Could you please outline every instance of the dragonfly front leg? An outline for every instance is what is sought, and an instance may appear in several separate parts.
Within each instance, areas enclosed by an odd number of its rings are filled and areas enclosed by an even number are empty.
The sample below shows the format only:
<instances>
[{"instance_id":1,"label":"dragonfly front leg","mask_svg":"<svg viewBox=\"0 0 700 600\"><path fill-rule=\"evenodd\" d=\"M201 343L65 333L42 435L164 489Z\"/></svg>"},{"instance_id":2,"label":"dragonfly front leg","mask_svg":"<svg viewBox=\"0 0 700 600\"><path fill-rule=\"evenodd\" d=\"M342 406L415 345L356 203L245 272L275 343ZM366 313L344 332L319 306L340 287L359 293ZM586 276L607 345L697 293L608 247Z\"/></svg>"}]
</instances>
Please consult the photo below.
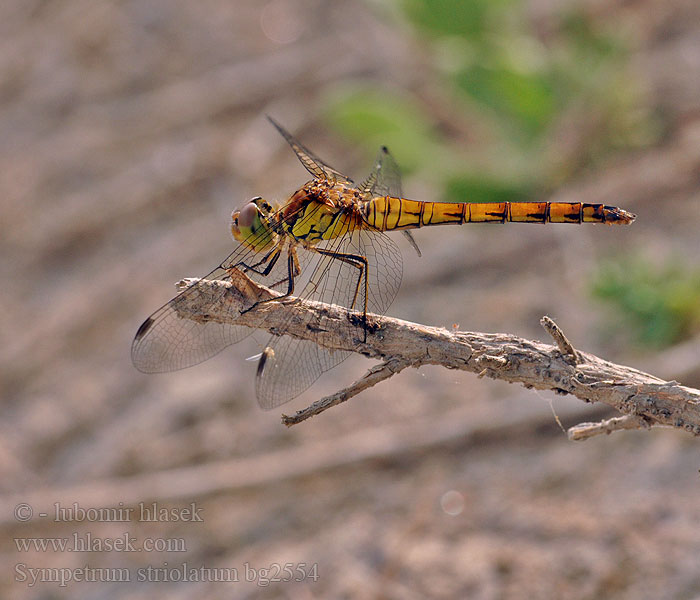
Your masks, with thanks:
<instances>
[{"instance_id":1,"label":"dragonfly front leg","mask_svg":"<svg viewBox=\"0 0 700 600\"><path fill-rule=\"evenodd\" d=\"M259 261L253 265L249 265L242 261L228 268L230 269L242 266L246 270L251 271L257 274L265 277L268 276L274 267L281 253L282 248L281 244L278 244ZM267 263L265 269L259 271L259 266Z\"/></svg>"},{"instance_id":2,"label":"dragonfly front leg","mask_svg":"<svg viewBox=\"0 0 700 600\"><path fill-rule=\"evenodd\" d=\"M283 248L282 244L277 244L273 249L257 262L253 264L249 264L243 261L234 264L229 267L222 267L228 270L232 270L237 268L242 267L245 272L251 271L263 277L269 276L276 264L281 254ZM267 300L255 302L255 303L241 312L241 314L244 314ZM281 282L278 282L268 286L273 288ZM264 269L259 269L262 264L266 265ZM283 297L289 295L289 293L282 296Z\"/></svg>"},{"instance_id":3,"label":"dragonfly front leg","mask_svg":"<svg viewBox=\"0 0 700 600\"><path fill-rule=\"evenodd\" d=\"M270 285L270 287L275 288L282 283L286 281L288 282L288 291L279 298L285 298L293 293L294 287L294 278L301 274L301 268L296 251L295 246L290 246L288 256L288 276Z\"/></svg>"},{"instance_id":4,"label":"dragonfly front leg","mask_svg":"<svg viewBox=\"0 0 700 600\"><path fill-rule=\"evenodd\" d=\"M288 287L286 293L276 297L258 301L254 305L242 312L244 313L252 309L261 304L273 301L279 301L289 297L293 294L295 278L300 274L301 270L294 246L290 247L288 252L287 267L288 275L286 279L288 282ZM272 287L286 280L283 279L276 283ZM279 257L279 253L275 259L275 260Z\"/></svg>"}]
</instances>

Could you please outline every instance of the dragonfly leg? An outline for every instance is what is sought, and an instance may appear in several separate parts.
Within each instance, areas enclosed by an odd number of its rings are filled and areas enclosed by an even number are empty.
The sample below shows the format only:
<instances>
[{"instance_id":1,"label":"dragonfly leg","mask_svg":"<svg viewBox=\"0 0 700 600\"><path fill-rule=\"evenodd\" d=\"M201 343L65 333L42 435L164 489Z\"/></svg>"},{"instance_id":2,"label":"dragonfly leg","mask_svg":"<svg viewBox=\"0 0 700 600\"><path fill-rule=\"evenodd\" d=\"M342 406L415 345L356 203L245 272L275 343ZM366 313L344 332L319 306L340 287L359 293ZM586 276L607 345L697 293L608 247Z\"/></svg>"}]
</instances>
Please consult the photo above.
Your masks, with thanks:
<instances>
[{"instance_id":1,"label":"dragonfly leg","mask_svg":"<svg viewBox=\"0 0 700 600\"><path fill-rule=\"evenodd\" d=\"M299 275L301 271L294 247L290 247L287 260L288 265L288 276L286 279L288 282L288 288L286 293L282 295L267 299L258 301L252 306L242 311L242 314L251 310L261 304L273 301L279 301L285 299L293 294L295 277ZM279 252L274 260L276 261L279 256ZM274 285L286 280L284 279Z\"/></svg>"},{"instance_id":2,"label":"dragonfly leg","mask_svg":"<svg viewBox=\"0 0 700 600\"><path fill-rule=\"evenodd\" d=\"M268 276L279 258L282 249L280 244L278 244L259 261L253 265L249 265L242 261L228 268L236 268L240 266L261 276ZM268 263L264 269L260 270L259 266Z\"/></svg>"},{"instance_id":3,"label":"dragonfly leg","mask_svg":"<svg viewBox=\"0 0 700 600\"><path fill-rule=\"evenodd\" d=\"M276 264L282 252L282 245L279 244L269 252L259 261L251 265L242 261L228 268L231 269L239 267L243 267L245 272L250 271L267 278ZM273 289L282 283L289 280L289 276L276 282L266 285ZM300 272L297 259L295 270L288 273L298 275ZM265 269L259 269L260 265L267 263ZM289 296L289 292L281 297ZM255 305L248 309L252 309Z\"/></svg>"},{"instance_id":4,"label":"dragonfly leg","mask_svg":"<svg viewBox=\"0 0 700 600\"><path fill-rule=\"evenodd\" d=\"M290 267L288 257L288 273L291 274L291 278L295 277L301 274L301 268L296 251L295 247L291 245L289 252L292 257L293 264ZM281 284L285 282L290 282L290 275L268 286L274 289ZM292 292L288 291L289 292L280 297L285 297L291 295ZM292 283L292 290L293 292L293 280Z\"/></svg>"},{"instance_id":5,"label":"dragonfly leg","mask_svg":"<svg viewBox=\"0 0 700 600\"><path fill-rule=\"evenodd\" d=\"M339 253L333 251L316 248L314 250L320 254L336 259L356 267L359 271L358 277L352 302L348 308L352 311L355 307L363 279L364 279L364 297L363 316L364 342L366 342L367 328L368 286L368 262L366 257L361 255Z\"/></svg>"}]
</instances>

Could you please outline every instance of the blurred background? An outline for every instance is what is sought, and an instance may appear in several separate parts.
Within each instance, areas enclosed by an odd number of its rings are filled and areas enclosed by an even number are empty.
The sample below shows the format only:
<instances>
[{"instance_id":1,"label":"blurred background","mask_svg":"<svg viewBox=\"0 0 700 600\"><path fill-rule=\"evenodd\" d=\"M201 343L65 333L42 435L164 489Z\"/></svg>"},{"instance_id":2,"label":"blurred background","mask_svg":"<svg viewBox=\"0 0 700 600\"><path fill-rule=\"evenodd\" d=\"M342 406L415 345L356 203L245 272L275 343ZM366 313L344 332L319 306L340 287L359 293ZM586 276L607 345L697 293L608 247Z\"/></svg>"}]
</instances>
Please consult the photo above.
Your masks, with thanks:
<instances>
[{"instance_id":1,"label":"blurred background","mask_svg":"<svg viewBox=\"0 0 700 600\"><path fill-rule=\"evenodd\" d=\"M560 427L612 415L601 407L437 367L410 370L299 426L285 430L278 418L350 383L374 364L361 357L351 357L283 410L261 412L254 398L255 355L268 338L260 333L199 366L168 375L144 376L130 365L130 343L142 319L175 294L176 280L206 273L231 251L229 212L256 194L281 203L308 175L263 115L271 114L334 167L362 180L380 144L387 144L404 170L404 195L421 200L556 200L616 204L639 215L633 227L498 225L432 228L416 232L422 259L396 234L404 255L404 283L388 314L431 325L513 334L548 341L538 322L542 314L552 315L577 348L696 387L700 379L700 7L696 0L395 0L164 1L14 0L0 5L0 173L2 305L0 479L4 598L435 598L700 598L700 514L697 440L680 431L626 432L572 444ZM57 521L52 509L153 506L178 510L196 503L204 522L127 522ZM16 539L94 537L160 540L154 552L83 552L23 546ZM127 569L131 582L33 583L29 569ZM302 582L245 581L246 569L288 564L310 575ZM240 582L176 582L183 563L190 569L238 568ZM32 518L12 513L20 501L32 506ZM138 581L147 566L163 569L150 580ZM41 581L57 571L33 571Z\"/></svg>"}]
</instances>

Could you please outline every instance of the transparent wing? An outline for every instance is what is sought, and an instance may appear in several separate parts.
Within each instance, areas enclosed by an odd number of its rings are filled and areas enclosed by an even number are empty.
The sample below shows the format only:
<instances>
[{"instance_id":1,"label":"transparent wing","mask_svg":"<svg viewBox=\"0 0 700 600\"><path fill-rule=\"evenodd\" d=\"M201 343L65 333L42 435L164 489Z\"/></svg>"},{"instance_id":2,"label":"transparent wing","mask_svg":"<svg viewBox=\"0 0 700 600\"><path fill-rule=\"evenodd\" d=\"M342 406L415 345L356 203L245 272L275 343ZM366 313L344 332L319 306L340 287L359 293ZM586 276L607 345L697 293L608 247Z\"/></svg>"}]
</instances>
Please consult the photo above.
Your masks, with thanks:
<instances>
[{"instance_id":1,"label":"transparent wing","mask_svg":"<svg viewBox=\"0 0 700 600\"><path fill-rule=\"evenodd\" d=\"M383 196L387 195L402 198L402 188L400 172L397 164L386 146L382 146L379 151L373 170L360 186L360 191L369 196Z\"/></svg>"},{"instance_id":2,"label":"transparent wing","mask_svg":"<svg viewBox=\"0 0 700 600\"><path fill-rule=\"evenodd\" d=\"M212 322L201 323L180 317L175 307L178 299L197 293L198 282L182 292L147 318L139 328L133 341L131 355L134 366L140 371L147 373L167 372L177 370L197 364L213 356L229 345L241 340L253 331L246 328ZM203 278L209 280L226 278L226 273L222 268L217 268Z\"/></svg>"},{"instance_id":3,"label":"transparent wing","mask_svg":"<svg viewBox=\"0 0 700 600\"><path fill-rule=\"evenodd\" d=\"M289 144L302 164L315 178L320 179L341 182L353 183L351 179L327 164L306 148L293 136L278 123L269 116L267 116L268 119Z\"/></svg>"},{"instance_id":4,"label":"transparent wing","mask_svg":"<svg viewBox=\"0 0 700 600\"><path fill-rule=\"evenodd\" d=\"M180 315L177 308L185 297L194 297L200 293L200 284L196 283L180 293L152 314L139 328L132 344L132 361L136 368L146 373L175 371L198 364L217 354L226 347L243 339L253 332L251 328L210 321L194 321ZM214 270L202 278L208 280L230 280L227 269L237 266L254 280L283 293L287 291L289 277L286 257L280 255L266 277L255 272L264 270L274 258L274 254L264 261L265 257L240 243L235 250ZM206 315L206 307L220 304L225 293L223 287L221 293L211 297L208 303L201 308ZM240 314L233 306L229 310L229 318L234 321ZM300 260L311 258L305 255Z\"/></svg>"},{"instance_id":5,"label":"transparent wing","mask_svg":"<svg viewBox=\"0 0 700 600\"><path fill-rule=\"evenodd\" d=\"M398 198L403 198L400 170L396 162L386 146L382 146L378 154L373 170L360 186L360 191L367 200L376 196L390 196ZM405 230L401 232L406 238L419 256L421 256L420 250L413 236L410 231Z\"/></svg>"},{"instance_id":6,"label":"transparent wing","mask_svg":"<svg viewBox=\"0 0 700 600\"><path fill-rule=\"evenodd\" d=\"M321 374L342 362L350 353L346 351L332 350L322 347L324 337L338 334L355 343L362 343L365 333L361 318L365 303L365 290L363 273L349 257L365 257L367 261L368 292L367 299L367 311L383 314L396 296L402 278L402 261L400 251L391 239L381 232L365 227L351 229L345 224L338 224L338 238L318 247L329 254L320 254L310 250L299 249L299 254L316 254L317 261L306 285L299 296L305 298L352 308L356 311L360 319L341 323L339 331L325 333L320 324L308 320L307 327L318 332L314 342L283 335L284 327L280 328L280 334L272 336L261 359L256 380L256 391L259 404L264 409L272 409L292 399L309 387Z\"/></svg>"}]
</instances>

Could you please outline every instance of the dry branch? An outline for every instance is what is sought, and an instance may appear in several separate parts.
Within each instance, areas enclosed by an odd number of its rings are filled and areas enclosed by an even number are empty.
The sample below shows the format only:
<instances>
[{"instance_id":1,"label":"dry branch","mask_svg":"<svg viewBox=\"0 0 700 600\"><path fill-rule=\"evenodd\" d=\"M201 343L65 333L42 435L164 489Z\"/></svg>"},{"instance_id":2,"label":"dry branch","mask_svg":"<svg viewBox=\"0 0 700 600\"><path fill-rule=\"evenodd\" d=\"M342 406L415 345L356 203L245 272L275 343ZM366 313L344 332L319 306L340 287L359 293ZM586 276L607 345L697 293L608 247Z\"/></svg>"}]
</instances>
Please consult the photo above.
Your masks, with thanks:
<instances>
[{"instance_id":1,"label":"dry branch","mask_svg":"<svg viewBox=\"0 0 700 600\"><path fill-rule=\"evenodd\" d=\"M383 365L375 368L353 385L283 420L286 425L295 424L347 399L408 366L439 365L534 388L572 394L585 402L602 402L631 417L618 424L587 425L587 434L570 432L571 439L584 439L596 434L631 427L634 422L638 428L661 425L683 429L695 435L700 435L700 391L658 378L630 367L615 364L574 348L554 322L545 316L542 323L558 345L553 346L511 335L453 331L408 322L393 318L368 315L369 326L366 341L325 334L324 347L351 351L382 360ZM287 334L315 342L318 326L327 332L343 331L336 324L358 316L341 307L299 299L254 304L262 300L275 299L279 294L255 283L234 269L231 282L189 279L180 283L188 286L198 281L197 292L183 296L177 302L176 309L181 317L199 321L231 322L231 304L245 312L234 319L236 324L277 333L283 325ZM224 299L216 302L222 287L226 288ZM307 327L310 312L315 326Z\"/></svg>"}]
</instances>

